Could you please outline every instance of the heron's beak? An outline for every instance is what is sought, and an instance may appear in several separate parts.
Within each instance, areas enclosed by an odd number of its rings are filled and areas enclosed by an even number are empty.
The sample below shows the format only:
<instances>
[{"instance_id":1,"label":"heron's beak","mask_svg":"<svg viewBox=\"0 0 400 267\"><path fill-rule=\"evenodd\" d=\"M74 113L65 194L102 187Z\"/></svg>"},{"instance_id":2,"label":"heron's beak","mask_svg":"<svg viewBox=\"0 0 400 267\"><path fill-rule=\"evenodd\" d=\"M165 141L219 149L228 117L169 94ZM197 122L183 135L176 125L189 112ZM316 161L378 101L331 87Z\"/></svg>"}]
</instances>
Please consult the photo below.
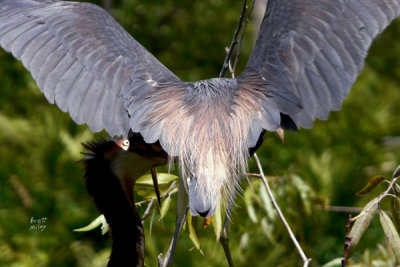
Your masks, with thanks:
<instances>
[{"instance_id":1,"label":"heron's beak","mask_svg":"<svg viewBox=\"0 0 400 267\"><path fill-rule=\"evenodd\" d=\"M219 200L219 194L214 194L211 192L202 192L201 187L198 183L197 177L193 176L188 180L188 190L190 211L193 216L199 215L205 218L209 218L214 214L217 204Z\"/></svg>"}]
</instances>

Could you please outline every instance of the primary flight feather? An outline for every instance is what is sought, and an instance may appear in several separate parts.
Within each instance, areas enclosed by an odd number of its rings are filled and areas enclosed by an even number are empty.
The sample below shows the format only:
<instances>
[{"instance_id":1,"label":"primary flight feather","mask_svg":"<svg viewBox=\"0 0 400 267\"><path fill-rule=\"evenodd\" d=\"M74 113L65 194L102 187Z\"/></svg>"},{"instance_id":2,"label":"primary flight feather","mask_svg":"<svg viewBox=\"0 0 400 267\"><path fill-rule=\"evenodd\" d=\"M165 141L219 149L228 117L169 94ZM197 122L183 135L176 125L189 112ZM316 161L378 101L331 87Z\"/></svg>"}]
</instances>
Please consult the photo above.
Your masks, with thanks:
<instances>
[{"instance_id":1,"label":"primary flight feather","mask_svg":"<svg viewBox=\"0 0 400 267\"><path fill-rule=\"evenodd\" d=\"M107 12L93 4L47 0L0 0L0 45L19 59L30 72L50 103L55 103L78 124L86 123L93 131L105 130L112 136L118 135L126 137L130 132L140 133L148 144L158 141L171 158L177 156L189 196L191 214L207 217L212 215L221 196L232 196L240 178L245 173L250 148L255 147L263 130L274 131L279 128L295 130L299 127L310 128L315 119L326 119L331 110L338 110L361 70L372 40L389 25L391 21L400 15L400 0L269 0L255 46L245 69L236 79L219 78L193 82L184 82L177 77L128 34Z\"/></svg>"}]
</instances>

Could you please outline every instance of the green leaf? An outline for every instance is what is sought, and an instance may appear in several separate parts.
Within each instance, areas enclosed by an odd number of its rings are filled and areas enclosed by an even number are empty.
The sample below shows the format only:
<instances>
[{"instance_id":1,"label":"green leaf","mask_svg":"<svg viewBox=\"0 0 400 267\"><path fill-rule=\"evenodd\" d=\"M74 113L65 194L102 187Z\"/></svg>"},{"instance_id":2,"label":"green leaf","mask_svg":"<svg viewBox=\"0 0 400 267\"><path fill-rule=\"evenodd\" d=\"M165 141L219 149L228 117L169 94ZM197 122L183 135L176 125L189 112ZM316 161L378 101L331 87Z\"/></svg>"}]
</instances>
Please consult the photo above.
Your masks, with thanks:
<instances>
[{"instance_id":1,"label":"green leaf","mask_svg":"<svg viewBox=\"0 0 400 267\"><path fill-rule=\"evenodd\" d=\"M261 228L263 232L267 237L271 244L275 245L276 243L276 241L274 237L274 233L275 229L273 225L270 222L269 224L269 220L266 215L261 221Z\"/></svg>"},{"instance_id":2,"label":"green leaf","mask_svg":"<svg viewBox=\"0 0 400 267\"><path fill-rule=\"evenodd\" d=\"M135 193L138 195L144 197L142 198L148 199L155 198L156 196L155 191L153 185L149 186L150 185L137 185L139 186L135 186ZM166 184L160 185L159 186L160 195L163 196L164 196L168 191L170 196L176 192L177 192L178 188L175 182L175 186L171 191L171 187L173 183L171 183L171 185Z\"/></svg>"},{"instance_id":3,"label":"green leaf","mask_svg":"<svg viewBox=\"0 0 400 267\"><path fill-rule=\"evenodd\" d=\"M216 236L216 240L217 242L219 241L222 229L222 215L221 206L221 202L219 201L216 208L215 212L212 218L212 220L214 231Z\"/></svg>"},{"instance_id":4,"label":"green leaf","mask_svg":"<svg viewBox=\"0 0 400 267\"><path fill-rule=\"evenodd\" d=\"M323 265L322 267L341 267L342 265L342 258L337 258L335 259L334 259Z\"/></svg>"},{"instance_id":5,"label":"green leaf","mask_svg":"<svg viewBox=\"0 0 400 267\"><path fill-rule=\"evenodd\" d=\"M253 204L253 199L254 193L253 191L249 186L245 191L243 196L244 200L248 213L250 219L253 223L257 223L258 221L255 210Z\"/></svg>"},{"instance_id":6,"label":"green leaf","mask_svg":"<svg viewBox=\"0 0 400 267\"><path fill-rule=\"evenodd\" d=\"M163 185L171 183L173 181L178 180L178 176L172 174L164 173L157 173L157 177L158 183L159 185ZM136 180L136 185L148 185L153 187L153 182L151 174L147 174L142 176Z\"/></svg>"},{"instance_id":7,"label":"green leaf","mask_svg":"<svg viewBox=\"0 0 400 267\"><path fill-rule=\"evenodd\" d=\"M248 232L246 232L241 236L240 241L240 249L243 250L247 248L250 242L249 243L250 239L250 236Z\"/></svg>"},{"instance_id":8,"label":"green leaf","mask_svg":"<svg viewBox=\"0 0 400 267\"><path fill-rule=\"evenodd\" d=\"M309 185L302 179L298 176L296 175L292 175L290 176L290 180L293 185L298 191L300 195L301 201L302 199L302 204L304 208L306 215L311 215L312 209L312 205L313 205L312 201L311 201L314 196L315 198L315 193L314 193Z\"/></svg>"},{"instance_id":9,"label":"green leaf","mask_svg":"<svg viewBox=\"0 0 400 267\"><path fill-rule=\"evenodd\" d=\"M375 198L366 204L366 205L362 210L360 214L358 215L356 220L350 231L349 236L351 239L349 250L349 258L353 252L355 248L358 244L361 238L369 226L374 216L377 214L378 208L377 198Z\"/></svg>"},{"instance_id":10,"label":"green leaf","mask_svg":"<svg viewBox=\"0 0 400 267\"><path fill-rule=\"evenodd\" d=\"M171 205L172 200L171 196L167 195L169 196L162 202L162 205L160 211L160 220L164 218L168 211Z\"/></svg>"},{"instance_id":11,"label":"green leaf","mask_svg":"<svg viewBox=\"0 0 400 267\"><path fill-rule=\"evenodd\" d=\"M368 181L367 185L355 194L355 196L363 195L368 193L374 189L377 186L385 180L386 179L382 176L379 175L372 178Z\"/></svg>"},{"instance_id":12,"label":"green leaf","mask_svg":"<svg viewBox=\"0 0 400 267\"><path fill-rule=\"evenodd\" d=\"M90 231L96 228L101 225L102 235L103 233L103 235L109 231L109 226L105 219L104 215L100 215L88 225L77 229L72 230L78 232L85 232Z\"/></svg>"},{"instance_id":13,"label":"green leaf","mask_svg":"<svg viewBox=\"0 0 400 267\"><path fill-rule=\"evenodd\" d=\"M193 217L189 212L187 220L187 224L189 232L189 237L195 246L199 251L203 256L204 254L201 248L199 238L198 240L197 227L197 217Z\"/></svg>"},{"instance_id":14,"label":"green leaf","mask_svg":"<svg viewBox=\"0 0 400 267\"><path fill-rule=\"evenodd\" d=\"M395 227L390 218L386 213L381 210L380 213L380 221L385 234L392 249L396 257L398 263L400 263L400 237Z\"/></svg>"},{"instance_id":15,"label":"green leaf","mask_svg":"<svg viewBox=\"0 0 400 267\"><path fill-rule=\"evenodd\" d=\"M393 220L396 228L399 234L400 232L400 199L397 197L392 197L391 200L391 208Z\"/></svg>"}]
</instances>

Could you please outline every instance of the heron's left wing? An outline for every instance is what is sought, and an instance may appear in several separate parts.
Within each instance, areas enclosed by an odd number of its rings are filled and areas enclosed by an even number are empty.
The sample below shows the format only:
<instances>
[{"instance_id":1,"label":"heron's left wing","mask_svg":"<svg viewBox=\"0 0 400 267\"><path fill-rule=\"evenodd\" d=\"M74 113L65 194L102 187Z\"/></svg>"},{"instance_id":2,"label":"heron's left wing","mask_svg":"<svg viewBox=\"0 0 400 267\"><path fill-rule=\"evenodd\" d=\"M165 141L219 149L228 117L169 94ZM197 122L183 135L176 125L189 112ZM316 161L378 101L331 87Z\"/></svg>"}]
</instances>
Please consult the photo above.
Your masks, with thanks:
<instances>
[{"instance_id":1,"label":"heron's left wing","mask_svg":"<svg viewBox=\"0 0 400 267\"><path fill-rule=\"evenodd\" d=\"M270 123L275 124L275 128L283 123L289 128L299 127L310 128L315 118L326 119L330 111L340 109L341 104L361 70L369 48L374 38L386 28L392 20L400 15L400 0L268 0L267 7L256 43L245 70L238 78L239 84L243 92L254 95L260 107L260 112L253 116L254 121L252 129L259 134L260 128L271 129ZM274 114L275 121L272 121L264 115L268 113Z\"/></svg>"},{"instance_id":2,"label":"heron's left wing","mask_svg":"<svg viewBox=\"0 0 400 267\"><path fill-rule=\"evenodd\" d=\"M0 0L0 46L20 60L31 73L39 88L44 94L49 102L57 104L60 109L69 113L72 119L79 124L86 123L94 131L106 130L111 136L116 135L127 136L130 129L143 133L146 141L155 142L159 136L160 127L155 122L151 130L143 124L149 112L157 102L154 97L164 93L166 87L158 86L164 83L173 84L182 82L131 36L103 9L93 4L50 0ZM169 86L167 98L172 99L176 96ZM159 97L160 101L166 100ZM158 132L152 130L157 128Z\"/></svg>"}]
</instances>

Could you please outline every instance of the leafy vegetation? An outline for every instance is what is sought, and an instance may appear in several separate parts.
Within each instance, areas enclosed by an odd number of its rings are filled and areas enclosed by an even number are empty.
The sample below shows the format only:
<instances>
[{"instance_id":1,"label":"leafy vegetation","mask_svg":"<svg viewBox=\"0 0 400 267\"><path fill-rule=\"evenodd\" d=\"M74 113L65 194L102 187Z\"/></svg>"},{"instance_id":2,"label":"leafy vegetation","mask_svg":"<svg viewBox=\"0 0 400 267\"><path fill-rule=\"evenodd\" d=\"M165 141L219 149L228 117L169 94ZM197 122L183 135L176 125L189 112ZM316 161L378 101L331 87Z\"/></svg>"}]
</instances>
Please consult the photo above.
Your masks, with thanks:
<instances>
[{"instance_id":1,"label":"leafy vegetation","mask_svg":"<svg viewBox=\"0 0 400 267\"><path fill-rule=\"evenodd\" d=\"M268 175L274 194L307 255L313 259L312 266L338 266L337 258L342 257L345 238L345 227L349 213L338 212L334 207L362 207L386 188L387 183L382 183L366 195L355 196L368 182L369 178L378 175L389 177L400 162L400 104L400 24L397 20L374 43L363 71L339 112L332 112L328 121L317 121L311 130L302 129L297 133L286 132L284 145L275 133L269 133L258 154ZM80 158L81 142L104 137L105 133L94 134L85 126L77 126L54 105L49 105L21 64L1 50L0 62L0 266L105 266L110 246L107 236L101 235L101 231L77 232L72 231L87 224L100 215L85 190L82 166L76 163ZM140 42L183 80L197 80L218 76L225 54L225 47L229 45L240 13L242 1L213 0L195 1L145 1L115 0L110 11L117 20ZM230 246L236 266L299 266L301 260L269 202L258 178L250 178L252 186L244 179L242 194L237 198L230 229ZM216 241L213 227L202 228L202 220L196 218L198 239L202 253L194 247L187 226L179 241L175 258L176 266L225 266L226 262L222 248ZM396 259L377 217L376 215L352 255L353 266L395 266ZM170 206L161 219L157 211L145 220L146 240L146 264L156 267L158 254L167 250L174 229L176 194L171 194ZM257 28L251 23L248 27L239 62L238 72L242 69L250 53ZM146 189L144 184L136 199L142 199ZM390 210L390 201L381 204L382 210ZM250 162L250 172L257 172L254 162ZM144 203L138 210L142 215L147 207ZM381 213L381 220L388 222L386 216ZM386 231L393 228L386 223Z\"/></svg>"}]
</instances>

